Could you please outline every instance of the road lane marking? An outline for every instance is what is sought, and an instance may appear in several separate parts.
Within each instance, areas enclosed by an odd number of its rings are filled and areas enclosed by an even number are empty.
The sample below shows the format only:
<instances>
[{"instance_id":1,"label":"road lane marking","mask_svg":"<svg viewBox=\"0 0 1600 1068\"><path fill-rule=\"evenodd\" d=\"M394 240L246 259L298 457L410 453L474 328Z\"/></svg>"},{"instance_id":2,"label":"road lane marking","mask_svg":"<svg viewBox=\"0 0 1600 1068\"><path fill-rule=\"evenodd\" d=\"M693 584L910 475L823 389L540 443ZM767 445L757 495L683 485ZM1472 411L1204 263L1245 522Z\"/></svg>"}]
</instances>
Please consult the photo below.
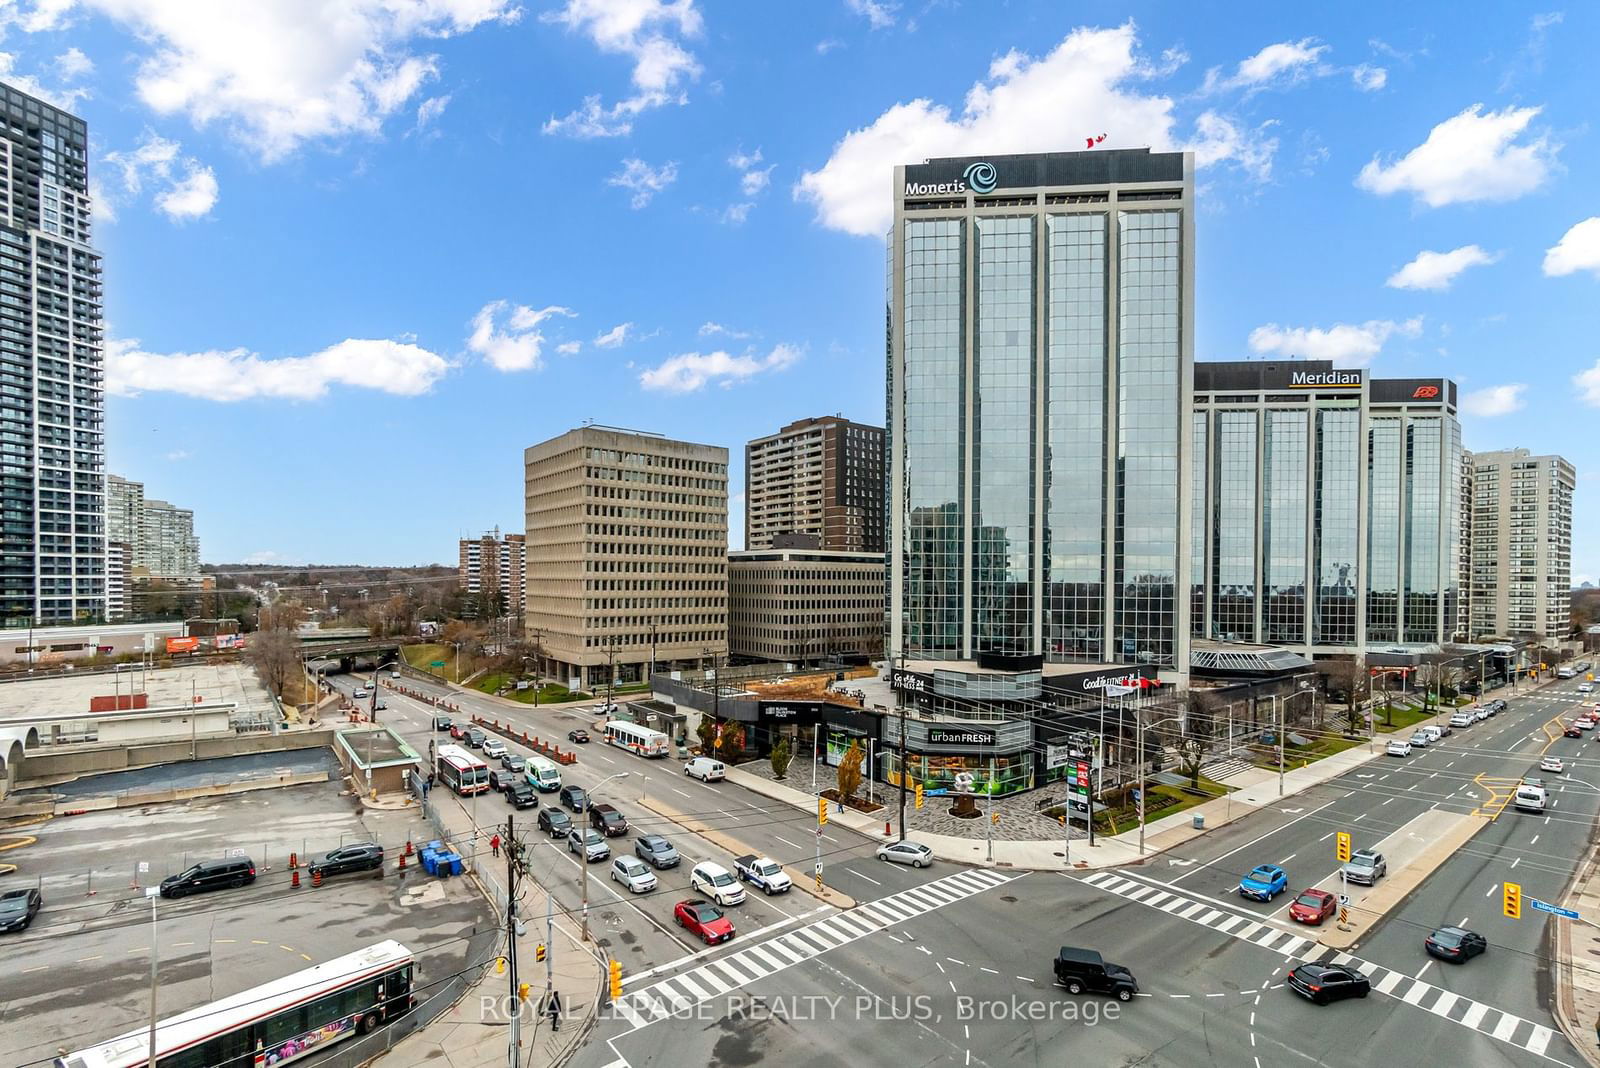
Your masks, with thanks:
<instances>
[{"instance_id":1,"label":"road lane marking","mask_svg":"<svg viewBox=\"0 0 1600 1068\"><path fill-rule=\"evenodd\" d=\"M692 799L692 795L676 788L677 787L672 787L673 792L677 793L681 796Z\"/></svg>"},{"instance_id":2,"label":"road lane marking","mask_svg":"<svg viewBox=\"0 0 1600 1068\"><path fill-rule=\"evenodd\" d=\"M883 886L878 881L869 877L858 871L851 869L845 869L855 876L876 886Z\"/></svg>"},{"instance_id":3,"label":"road lane marking","mask_svg":"<svg viewBox=\"0 0 1600 1068\"><path fill-rule=\"evenodd\" d=\"M775 840L779 841L788 846L797 850L801 848L800 846L780 836L774 835Z\"/></svg>"},{"instance_id":4,"label":"road lane marking","mask_svg":"<svg viewBox=\"0 0 1600 1068\"><path fill-rule=\"evenodd\" d=\"M1510 866L1510 867L1514 869L1519 865L1521 860L1520 856L1515 858Z\"/></svg>"},{"instance_id":5,"label":"road lane marking","mask_svg":"<svg viewBox=\"0 0 1600 1068\"><path fill-rule=\"evenodd\" d=\"M1530 847L1537 844L1539 839L1540 835L1536 834L1529 843Z\"/></svg>"},{"instance_id":6,"label":"road lane marking","mask_svg":"<svg viewBox=\"0 0 1600 1068\"><path fill-rule=\"evenodd\" d=\"M1202 871L1234 854L1252 846L1269 836L1312 816L1335 803L1335 801L1330 801L1292 819L1277 827L1210 860L1187 869L1173 880L1175 884L1191 875Z\"/></svg>"}]
</instances>

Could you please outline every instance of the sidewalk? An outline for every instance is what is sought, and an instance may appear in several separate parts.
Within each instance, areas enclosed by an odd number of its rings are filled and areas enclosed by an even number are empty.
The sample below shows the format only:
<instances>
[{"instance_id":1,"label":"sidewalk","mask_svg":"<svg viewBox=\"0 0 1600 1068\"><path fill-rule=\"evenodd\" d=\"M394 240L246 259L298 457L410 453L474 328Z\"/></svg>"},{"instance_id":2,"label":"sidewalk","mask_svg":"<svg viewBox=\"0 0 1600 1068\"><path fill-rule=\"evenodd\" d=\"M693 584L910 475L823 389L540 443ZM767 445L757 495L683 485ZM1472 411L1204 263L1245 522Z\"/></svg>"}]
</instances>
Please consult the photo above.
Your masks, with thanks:
<instances>
[{"instance_id":1,"label":"sidewalk","mask_svg":"<svg viewBox=\"0 0 1600 1068\"><path fill-rule=\"evenodd\" d=\"M1596 1029L1600 1024L1600 930L1588 923L1551 917L1556 990L1554 1015L1565 1035L1588 1064L1600 1068L1600 1042ZM1590 851L1560 903L1589 917L1600 916L1600 847Z\"/></svg>"},{"instance_id":2,"label":"sidewalk","mask_svg":"<svg viewBox=\"0 0 1600 1068\"><path fill-rule=\"evenodd\" d=\"M1283 795L1279 796L1276 769L1251 768L1220 780L1234 789L1228 795L1149 822L1145 828L1145 858L1175 848L1203 834L1349 772L1382 754L1381 745L1370 752L1363 745L1284 773ZM959 837L917 831L914 839L930 847L940 860L1036 870L1058 870L1064 867L1063 841L1026 841ZM1097 836L1093 847L1075 837L1071 846L1072 867L1099 868L1135 862L1140 859L1138 828L1114 836ZM730 767L727 780L812 813L817 802L812 794ZM887 805L884 818L830 808L829 819L869 837L884 840L885 819L892 825L898 809ZM973 829L981 831L992 825L980 818ZM1203 818L1203 830L1194 827L1195 817Z\"/></svg>"}]
</instances>

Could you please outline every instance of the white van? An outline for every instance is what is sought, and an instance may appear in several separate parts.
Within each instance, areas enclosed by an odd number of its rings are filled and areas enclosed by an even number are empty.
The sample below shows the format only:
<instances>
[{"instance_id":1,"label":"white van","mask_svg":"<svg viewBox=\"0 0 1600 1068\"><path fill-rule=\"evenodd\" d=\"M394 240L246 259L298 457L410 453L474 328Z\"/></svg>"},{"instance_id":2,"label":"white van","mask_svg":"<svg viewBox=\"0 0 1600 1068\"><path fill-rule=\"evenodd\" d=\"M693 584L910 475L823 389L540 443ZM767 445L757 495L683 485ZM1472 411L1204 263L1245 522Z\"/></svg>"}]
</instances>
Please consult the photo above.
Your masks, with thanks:
<instances>
[{"instance_id":1,"label":"white van","mask_svg":"<svg viewBox=\"0 0 1600 1068\"><path fill-rule=\"evenodd\" d=\"M1546 791L1541 787L1524 784L1517 787L1514 799L1514 807L1520 811L1537 812L1545 811L1547 800Z\"/></svg>"},{"instance_id":2,"label":"white van","mask_svg":"<svg viewBox=\"0 0 1600 1068\"><path fill-rule=\"evenodd\" d=\"M704 782L725 780L726 767L722 762L708 757L700 756L692 759L684 766L684 775L697 778Z\"/></svg>"},{"instance_id":3,"label":"white van","mask_svg":"<svg viewBox=\"0 0 1600 1068\"><path fill-rule=\"evenodd\" d=\"M525 775L527 782L541 792L555 792L561 788L562 780L559 766L547 758L536 755L531 755L526 759Z\"/></svg>"}]
</instances>

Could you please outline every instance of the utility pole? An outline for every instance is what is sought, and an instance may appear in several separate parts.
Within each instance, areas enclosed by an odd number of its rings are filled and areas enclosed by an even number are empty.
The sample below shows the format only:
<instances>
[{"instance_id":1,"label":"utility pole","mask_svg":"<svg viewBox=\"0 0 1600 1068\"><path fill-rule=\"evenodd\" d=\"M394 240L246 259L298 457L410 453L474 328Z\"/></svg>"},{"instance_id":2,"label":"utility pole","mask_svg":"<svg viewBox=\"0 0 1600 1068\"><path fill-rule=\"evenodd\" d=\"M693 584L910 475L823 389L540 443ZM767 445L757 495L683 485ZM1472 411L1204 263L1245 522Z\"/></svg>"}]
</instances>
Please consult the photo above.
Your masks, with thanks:
<instances>
[{"instance_id":1,"label":"utility pole","mask_svg":"<svg viewBox=\"0 0 1600 1068\"><path fill-rule=\"evenodd\" d=\"M615 675L614 662L616 650L614 639L607 647L608 663L607 696L607 707L614 707L614 695ZM615 715L614 711L610 714Z\"/></svg>"},{"instance_id":2,"label":"utility pole","mask_svg":"<svg viewBox=\"0 0 1600 1068\"><path fill-rule=\"evenodd\" d=\"M906 711L903 695L897 687L895 692L898 706L899 734L899 841L904 843L906 834L905 823L908 767L906 729ZM901 658L904 665L904 653Z\"/></svg>"},{"instance_id":3,"label":"utility pole","mask_svg":"<svg viewBox=\"0 0 1600 1068\"><path fill-rule=\"evenodd\" d=\"M146 895L150 902L151 936L150 1002L149 1019L148 1056L148 1068L157 1068L157 1001L158 979L157 901L159 897L159 887L146 887Z\"/></svg>"},{"instance_id":4,"label":"utility pole","mask_svg":"<svg viewBox=\"0 0 1600 1068\"><path fill-rule=\"evenodd\" d=\"M505 840L503 844L507 865L507 902L506 915L509 992L508 1004L511 1008L510 1033L508 1055L510 1068L518 1068L520 1061L520 1031L522 1003L519 994L516 938L517 934L516 901L518 872L516 839L514 833L514 815L508 813Z\"/></svg>"}]
</instances>

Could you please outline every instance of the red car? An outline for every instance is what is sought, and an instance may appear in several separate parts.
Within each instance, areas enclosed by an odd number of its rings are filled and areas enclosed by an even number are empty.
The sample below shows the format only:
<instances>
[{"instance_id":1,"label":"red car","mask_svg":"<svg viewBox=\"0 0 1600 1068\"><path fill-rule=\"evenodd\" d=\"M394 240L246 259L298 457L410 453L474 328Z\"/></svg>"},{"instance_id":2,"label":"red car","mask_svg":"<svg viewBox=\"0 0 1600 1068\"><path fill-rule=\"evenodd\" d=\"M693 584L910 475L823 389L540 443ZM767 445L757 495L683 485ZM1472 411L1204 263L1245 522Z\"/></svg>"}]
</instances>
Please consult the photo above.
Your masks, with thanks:
<instances>
[{"instance_id":1,"label":"red car","mask_svg":"<svg viewBox=\"0 0 1600 1068\"><path fill-rule=\"evenodd\" d=\"M1334 895L1326 891L1314 888L1303 891L1290 906L1289 914L1292 920L1316 926L1336 913L1338 901Z\"/></svg>"},{"instance_id":2,"label":"red car","mask_svg":"<svg viewBox=\"0 0 1600 1068\"><path fill-rule=\"evenodd\" d=\"M690 900L677 903L674 910L675 923L700 937L709 945L731 940L735 933L733 925L718 906L703 900Z\"/></svg>"},{"instance_id":3,"label":"red car","mask_svg":"<svg viewBox=\"0 0 1600 1068\"><path fill-rule=\"evenodd\" d=\"M1583 733L1581 728L1575 723L1571 723L1564 728L1563 735L1570 738L1581 738Z\"/></svg>"},{"instance_id":4,"label":"red car","mask_svg":"<svg viewBox=\"0 0 1600 1068\"><path fill-rule=\"evenodd\" d=\"M458 724L453 724L450 728L450 737L457 740L463 739L465 733L463 727Z\"/></svg>"}]
</instances>

